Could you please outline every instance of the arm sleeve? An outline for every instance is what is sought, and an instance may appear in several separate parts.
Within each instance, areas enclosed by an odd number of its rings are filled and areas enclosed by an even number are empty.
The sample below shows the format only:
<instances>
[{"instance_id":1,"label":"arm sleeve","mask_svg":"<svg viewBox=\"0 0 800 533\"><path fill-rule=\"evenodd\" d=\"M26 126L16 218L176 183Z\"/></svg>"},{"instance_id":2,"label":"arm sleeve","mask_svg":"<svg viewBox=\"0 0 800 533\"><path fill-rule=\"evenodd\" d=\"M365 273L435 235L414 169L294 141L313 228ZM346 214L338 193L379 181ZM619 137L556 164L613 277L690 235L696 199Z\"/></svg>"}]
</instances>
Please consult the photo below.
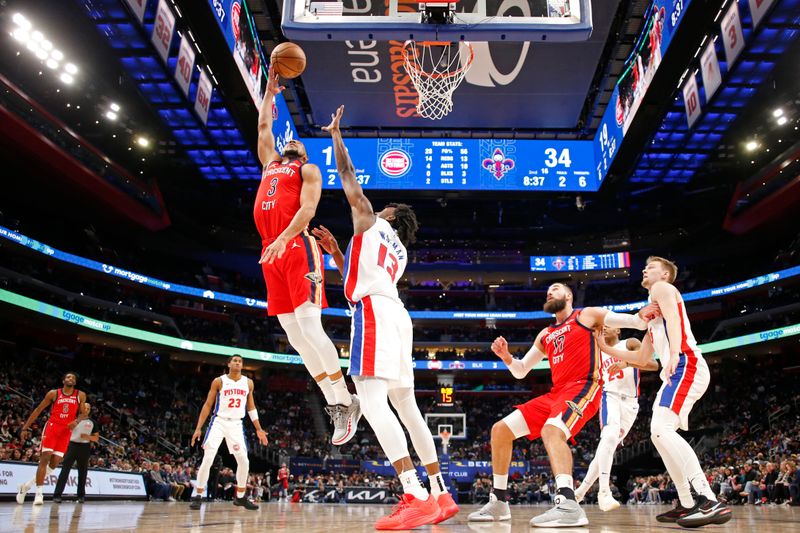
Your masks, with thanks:
<instances>
[{"instance_id":1,"label":"arm sleeve","mask_svg":"<svg viewBox=\"0 0 800 533\"><path fill-rule=\"evenodd\" d=\"M605 325L613 328L645 330L647 329L647 323L638 316L638 314L631 314L617 313L609 310L605 317Z\"/></svg>"},{"instance_id":2,"label":"arm sleeve","mask_svg":"<svg viewBox=\"0 0 800 533\"><path fill-rule=\"evenodd\" d=\"M522 359L518 359L514 358L511 363L507 365L511 373L515 378L520 379L524 378L530 371L545 355L534 344Z\"/></svg>"}]
</instances>

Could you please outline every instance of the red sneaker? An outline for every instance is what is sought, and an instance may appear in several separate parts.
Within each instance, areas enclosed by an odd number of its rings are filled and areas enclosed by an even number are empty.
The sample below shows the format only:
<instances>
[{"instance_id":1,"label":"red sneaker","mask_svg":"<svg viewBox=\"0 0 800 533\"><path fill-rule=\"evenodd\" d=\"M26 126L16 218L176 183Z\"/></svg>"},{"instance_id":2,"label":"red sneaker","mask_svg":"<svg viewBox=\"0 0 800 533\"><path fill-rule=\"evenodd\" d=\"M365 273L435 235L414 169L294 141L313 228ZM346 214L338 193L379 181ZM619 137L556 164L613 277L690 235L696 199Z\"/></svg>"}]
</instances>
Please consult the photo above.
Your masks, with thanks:
<instances>
[{"instance_id":1,"label":"red sneaker","mask_svg":"<svg viewBox=\"0 0 800 533\"><path fill-rule=\"evenodd\" d=\"M427 500L420 500L409 494L404 494L400 502L395 508L391 514L378 520L375 524L375 529L380 530L408 530L423 525L436 523L440 515L440 509L435 499L430 494Z\"/></svg>"},{"instance_id":2,"label":"red sneaker","mask_svg":"<svg viewBox=\"0 0 800 533\"><path fill-rule=\"evenodd\" d=\"M440 514L438 518L433 524L437 524L446 520L454 516L459 512L459 508L453 499L452 496L448 491L439 495L437 502L440 508Z\"/></svg>"}]
</instances>

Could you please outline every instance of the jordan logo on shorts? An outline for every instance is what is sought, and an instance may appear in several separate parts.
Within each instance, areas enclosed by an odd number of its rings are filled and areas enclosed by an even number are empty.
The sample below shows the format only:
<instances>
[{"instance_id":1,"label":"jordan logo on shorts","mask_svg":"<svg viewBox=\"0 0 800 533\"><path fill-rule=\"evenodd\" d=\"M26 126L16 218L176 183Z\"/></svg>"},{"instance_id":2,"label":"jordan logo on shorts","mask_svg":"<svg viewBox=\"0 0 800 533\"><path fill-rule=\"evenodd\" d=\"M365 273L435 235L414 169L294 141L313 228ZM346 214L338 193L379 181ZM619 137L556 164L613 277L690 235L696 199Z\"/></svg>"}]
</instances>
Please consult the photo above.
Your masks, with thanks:
<instances>
[{"instance_id":1,"label":"jordan logo on shorts","mask_svg":"<svg viewBox=\"0 0 800 533\"><path fill-rule=\"evenodd\" d=\"M304 278L310 281L310 282L320 284L323 280L322 275L318 273L314 272L310 272L306 274L305 273Z\"/></svg>"},{"instance_id":2,"label":"jordan logo on shorts","mask_svg":"<svg viewBox=\"0 0 800 533\"><path fill-rule=\"evenodd\" d=\"M571 408L578 416L578 417L582 417L583 416L583 412L581 408L576 404L572 401L567 400L566 403L570 409Z\"/></svg>"}]
</instances>

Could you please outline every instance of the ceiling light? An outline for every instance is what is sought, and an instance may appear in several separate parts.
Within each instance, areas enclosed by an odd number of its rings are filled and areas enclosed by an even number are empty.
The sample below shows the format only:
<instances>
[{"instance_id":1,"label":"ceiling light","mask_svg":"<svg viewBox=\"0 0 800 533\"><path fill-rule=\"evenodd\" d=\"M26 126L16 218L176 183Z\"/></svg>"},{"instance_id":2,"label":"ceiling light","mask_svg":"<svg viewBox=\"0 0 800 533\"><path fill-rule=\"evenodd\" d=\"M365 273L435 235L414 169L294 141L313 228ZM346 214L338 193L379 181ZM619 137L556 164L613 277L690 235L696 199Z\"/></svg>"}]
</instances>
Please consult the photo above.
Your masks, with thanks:
<instances>
[{"instance_id":1,"label":"ceiling light","mask_svg":"<svg viewBox=\"0 0 800 533\"><path fill-rule=\"evenodd\" d=\"M47 58L48 58L48 53L44 49L40 48L35 51L35 55L40 59L43 60Z\"/></svg>"},{"instance_id":2,"label":"ceiling light","mask_svg":"<svg viewBox=\"0 0 800 533\"><path fill-rule=\"evenodd\" d=\"M32 40L39 42L44 40L44 36L40 31L36 30L37 31L32 32L31 37Z\"/></svg>"},{"instance_id":3,"label":"ceiling light","mask_svg":"<svg viewBox=\"0 0 800 533\"><path fill-rule=\"evenodd\" d=\"M50 53L51 57L57 61L61 61L64 57L63 53L59 50L57 49L53 49Z\"/></svg>"},{"instance_id":4,"label":"ceiling light","mask_svg":"<svg viewBox=\"0 0 800 533\"><path fill-rule=\"evenodd\" d=\"M108 111L105 115L109 120L113 120L112 121L117 119L117 113L116 113L113 111Z\"/></svg>"},{"instance_id":5,"label":"ceiling light","mask_svg":"<svg viewBox=\"0 0 800 533\"><path fill-rule=\"evenodd\" d=\"M788 119L784 116L780 116L777 120L777 124L779 125L783 125L787 123L788 121Z\"/></svg>"},{"instance_id":6,"label":"ceiling light","mask_svg":"<svg viewBox=\"0 0 800 533\"><path fill-rule=\"evenodd\" d=\"M48 51L53 49L53 44L48 40L44 40L41 44L41 48L44 50Z\"/></svg>"},{"instance_id":7,"label":"ceiling light","mask_svg":"<svg viewBox=\"0 0 800 533\"><path fill-rule=\"evenodd\" d=\"M25 29L21 28L17 28L12 34L13 37L20 42L26 42L29 38L29 32Z\"/></svg>"},{"instance_id":8,"label":"ceiling light","mask_svg":"<svg viewBox=\"0 0 800 533\"><path fill-rule=\"evenodd\" d=\"M78 72L78 68L73 64L71 63L67 63L64 68L64 70L68 73L72 75L74 75Z\"/></svg>"},{"instance_id":9,"label":"ceiling light","mask_svg":"<svg viewBox=\"0 0 800 533\"><path fill-rule=\"evenodd\" d=\"M59 63L55 60L51 58L52 59L47 59L46 64L47 67L51 69L57 69L59 65Z\"/></svg>"},{"instance_id":10,"label":"ceiling light","mask_svg":"<svg viewBox=\"0 0 800 533\"><path fill-rule=\"evenodd\" d=\"M783 110L780 108L778 108L773 111L773 116L775 117L779 117L783 115Z\"/></svg>"},{"instance_id":11,"label":"ceiling light","mask_svg":"<svg viewBox=\"0 0 800 533\"><path fill-rule=\"evenodd\" d=\"M142 147L148 147L150 143L150 142L146 137L140 136L136 139L137 144Z\"/></svg>"},{"instance_id":12,"label":"ceiling light","mask_svg":"<svg viewBox=\"0 0 800 533\"><path fill-rule=\"evenodd\" d=\"M61 81L66 84L71 84L74 80L73 76L67 73L62 73L60 77Z\"/></svg>"},{"instance_id":13,"label":"ceiling light","mask_svg":"<svg viewBox=\"0 0 800 533\"><path fill-rule=\"evenodd\" d=\"M752 151L756 149L758 146L757 142L753 140L750 140L745 146L745 147L748 151Z\"/></svg>"},{"instance_id":14,"label":"ceiling light","mask_svg":"<svg viewBox=\"0 0 800 533\"><path fill-rule=\"evenodd\" d=\"M110 105L110 109L114 112L118 112L120 110L120 106L117 104L112 102Z\"/></svg>"},{"instance_id":15,"label":"ceiling light","mask_svg":"<svg viewBox=\"0 0 800 533\"><path fill-rule=\"evenodd\" d=\"M28 39L26 43L26 48L31 51L35 52L40 49L39 44L35 41L31 39Z\"/></svg>"},{"instance_id":16,"label":"ceiling light","mask_svg":"<svg viewBox=\"0 0 800 533\"><path fill-rule=\"evenodd\" d=\"M23 29L30 29L31 25L30 21L29 21L20 13L15 13L12 18L13 22Z\"/></svg>"}]
</instances>

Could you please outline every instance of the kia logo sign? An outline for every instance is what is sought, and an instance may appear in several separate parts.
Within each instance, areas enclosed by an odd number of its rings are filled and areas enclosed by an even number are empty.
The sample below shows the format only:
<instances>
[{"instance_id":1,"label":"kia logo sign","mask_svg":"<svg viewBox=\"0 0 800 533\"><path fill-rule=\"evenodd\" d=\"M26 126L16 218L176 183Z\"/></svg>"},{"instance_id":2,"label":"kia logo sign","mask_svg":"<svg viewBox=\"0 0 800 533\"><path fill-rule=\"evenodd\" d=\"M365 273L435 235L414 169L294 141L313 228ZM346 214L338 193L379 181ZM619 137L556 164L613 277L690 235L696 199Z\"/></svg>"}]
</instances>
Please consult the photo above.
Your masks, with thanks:
<instances>
[{"instance_id":1,"label":"kia logo sign","mask_svg":"<svg viewBox=\"0 0 800 533\"><path fill-rule=\"evenodd\" d=\"M389 177L396 178L403 176L411 169L411 160L408 154L404 151L395 149L386 152L381 156L379 165L382 172Z\"/></svg>"}]
</instances>

